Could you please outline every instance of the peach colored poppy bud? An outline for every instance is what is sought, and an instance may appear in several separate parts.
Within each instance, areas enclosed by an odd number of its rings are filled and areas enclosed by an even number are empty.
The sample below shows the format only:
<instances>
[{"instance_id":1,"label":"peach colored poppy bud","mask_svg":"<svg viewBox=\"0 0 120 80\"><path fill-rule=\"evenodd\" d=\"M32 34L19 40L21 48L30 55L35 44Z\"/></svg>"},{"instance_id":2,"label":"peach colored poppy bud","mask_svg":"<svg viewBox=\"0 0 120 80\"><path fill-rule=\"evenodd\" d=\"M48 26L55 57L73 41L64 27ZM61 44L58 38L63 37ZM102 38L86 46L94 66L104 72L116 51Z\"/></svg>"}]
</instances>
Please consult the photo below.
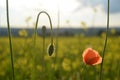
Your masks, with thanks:
<instances>
[{"instance_id":1,"label":"peach colored poppy bud","mask_svg":"<svg viewBox=\"0 0 120 80\"><path fill-rule=\"evenodd\" d=\"M97 51L96 51L91 48L87 48L87 50L86 48L82 55L84 63L85 63L89 65L96 65L101 63L102 62L102 58Z\"/></svg>"}]
</instances>

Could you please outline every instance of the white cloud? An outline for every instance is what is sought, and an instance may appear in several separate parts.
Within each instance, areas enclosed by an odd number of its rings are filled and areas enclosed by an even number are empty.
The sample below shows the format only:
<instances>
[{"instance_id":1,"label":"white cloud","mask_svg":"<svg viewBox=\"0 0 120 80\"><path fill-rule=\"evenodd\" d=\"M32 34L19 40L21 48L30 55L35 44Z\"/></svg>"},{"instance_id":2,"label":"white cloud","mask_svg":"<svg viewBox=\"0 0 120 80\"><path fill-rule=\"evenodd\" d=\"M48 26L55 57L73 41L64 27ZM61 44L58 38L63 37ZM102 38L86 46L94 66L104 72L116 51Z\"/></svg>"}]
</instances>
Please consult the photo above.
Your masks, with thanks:
<instances>
[{"instance_id":1,"label":"white cloud","mask_svg":"<svg viewBox=\"0 0 120 80\"><path fill-rule=\"evenodd\" d=\"M67 26L69 25L65 22L68 20L70 21L71 26L80 26L80 22L83 21L85 21L86 22L88 26L92 26L93 19L95 16L95 22L94 20L96 26L100 25L101 26L105 26L106 24L106 15L103 10L105 10L105 6L101 1L101 0L68 0L59 0L60 16L60 25L63 26ZM39 11L43 10L47 11L50 15L53 21L53 26L57 26L57 20L58 4L58 0L9 0L10 12L10 21L12 26L26 26L26 24L25 19L29 16L33 17L32 18L30 25L32 26L36 19L36 17ZM6 25L6 4L5 0L0 0L0 16L3 16L1 17L0 18L1 20L0 25ZM111 21L110 25L119 25L119 20L120 14L116 15L113 14L109 17L111 17ZM47 18L45 16L41 16L40 19L40 23L44 24L49 25L48 22ZM93 10L95 7L97 10L97 12L95 14ZM117 1L119 0L115 0ZM114 11L114 8L113 9Z\"/></svg>"}]
</instances>

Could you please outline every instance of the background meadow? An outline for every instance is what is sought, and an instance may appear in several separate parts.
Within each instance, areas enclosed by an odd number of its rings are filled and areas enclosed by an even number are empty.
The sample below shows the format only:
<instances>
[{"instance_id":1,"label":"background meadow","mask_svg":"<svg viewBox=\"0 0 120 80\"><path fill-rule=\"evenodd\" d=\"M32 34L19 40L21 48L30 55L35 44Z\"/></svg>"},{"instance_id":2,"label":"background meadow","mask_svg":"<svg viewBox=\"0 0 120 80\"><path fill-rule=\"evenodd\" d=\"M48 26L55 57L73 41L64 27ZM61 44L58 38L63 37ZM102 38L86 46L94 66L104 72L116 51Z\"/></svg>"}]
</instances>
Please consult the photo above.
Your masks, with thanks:
<instances>
[{"instance_id":1,"label":"background meadow","mask_svg":"<svg viewBox=\"0 0 120 80\"><path fill-rule=\"evenodd\" d=\"M97 50L101 54L103 50L104 40L104 36L98 37L89 37L79 36L76 36L72 37L59 37L58 55L57 58L56 63L54 63L56 51L51 57L47 54L47 50L46 50L45 51L44 56L44 71L42 71L42 56L41 58L42 52L42 37L37 37L37 43L36 47L33 47L33 43L32 38L25 38L13 37L12 42L13 40L13 46L14 60L15 72L15 76L16 80L32 80L32 75L34 75L34 79L37 80L99 80L99 73L100 65L93 66L85 65L82 60L82 54L85 48L90 47ZM119 80L120 78L120 58L119 51L120 43L120 38L119 36L117 37L109 37L106 52L105 57L105 61L103 67L104 72L103 76L104 80ZM0 80L11 80L11 66L10 57L8 37L0 37ZM49 43L50 38L48 36L46 39L45 48L46 49ZM34 59L34 63L33 61L33 57L35 57ZM34 72L33 70L34 67Z\"/></svg>"},{"instance_id":2,"label":"background meadow","mask_svg":"<svg viewBox=\"0 0 120 80\"><path fill-rule=\"evenodd\" d=\"M119 21L120 13L120 5L118 4L120 1L116 0L117 1L111 0L72 0L15 0L1 0L0 3L0 80L120 80L120 30L119 25L120 25ZM94 50L98 51L104 61L105 62L97 65L88 65L84 63L82 55L84 50L90 47L94 49ZM39 17L42 12L48 16L43 15L39 18ZM92 60L96 60L94 56ZM33 26L35 26L35 29L33 30ZM42 26L42 28L36 28ZM55 52L52 54L53 50Z\"/></svg>"}]
</instances>

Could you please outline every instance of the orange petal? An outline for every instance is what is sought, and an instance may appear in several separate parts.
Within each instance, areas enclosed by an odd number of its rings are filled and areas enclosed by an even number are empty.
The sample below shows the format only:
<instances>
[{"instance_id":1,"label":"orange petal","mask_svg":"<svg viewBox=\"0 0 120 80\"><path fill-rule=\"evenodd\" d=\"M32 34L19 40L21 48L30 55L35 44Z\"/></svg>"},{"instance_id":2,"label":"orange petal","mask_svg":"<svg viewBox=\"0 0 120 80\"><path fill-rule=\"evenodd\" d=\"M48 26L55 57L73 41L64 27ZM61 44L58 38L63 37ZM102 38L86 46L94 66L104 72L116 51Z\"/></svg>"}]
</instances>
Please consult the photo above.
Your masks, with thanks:
<instances>
[{"instance_id":1,"label":"orange petal","mask_svg":"<svg viewBox=\"0 0 120 80\"><path fill-rule=\"evenodd\" d=\"M98 52L92 49L92 48L87 48L83 53L82 57L83 55L83 60L86 64L90 65L94 65L98 64L102 62L102 59Z\"/></svg>"}]
</instances>

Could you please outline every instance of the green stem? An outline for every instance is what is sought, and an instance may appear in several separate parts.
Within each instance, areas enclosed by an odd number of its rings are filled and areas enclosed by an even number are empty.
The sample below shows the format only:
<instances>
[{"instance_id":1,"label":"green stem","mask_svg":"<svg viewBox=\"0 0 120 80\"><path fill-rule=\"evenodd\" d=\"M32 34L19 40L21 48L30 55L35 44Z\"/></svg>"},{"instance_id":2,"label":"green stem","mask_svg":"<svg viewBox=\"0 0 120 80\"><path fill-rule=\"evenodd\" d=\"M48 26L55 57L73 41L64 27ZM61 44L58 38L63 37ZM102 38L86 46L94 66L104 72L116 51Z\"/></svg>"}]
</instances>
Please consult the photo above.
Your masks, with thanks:
<instances>
[{"instance_id":1,"label":"green stem","mask_svg":"<svg viewBox=\"0 0 120 80\"><path fill-rule=\"evenodd\" d=\"M41 61L42 61L42 73L44 75L45 73L44 73L45 72L45 61L44 61L44 54L45 54L45 33L46 33L46 26L44 26L42 27L42 37L43 37L43 51L41 56ZM43 76L44 77L44 76Z\"/></svg>"},{"instance_id":2,"label":"green stem","mask_svg":"<svg viewBox=\"0 0 120 80\"><path fill-rule=\"evenodd\" d=\"M44 13L45 14L48 16L50 24L51 30L50 29L51 33L51 44L53 44L53 34L52 23L51 19L48 13L44 11L43 11L39 12L39 13L37 17L35 28L35 29L34 33L35 31L34 36L34 46L36 44L35 39L36 41L37 30L38 22L40 14Z\"/></svg>"},{"instance_id":3,"label":"green stem","mask_svg":"<svg viewBox=\"0 0 120 80\"><path fill-rule=\"evenodd\" d=\"M120 60L118 60L117 64L117 68L118 74L117 72L118 76L117 74L118 79L116 80L120 80L120 67L119 69L120 64Z\"/></svg>"},{"instance_id":4,"label":"green stem","mask_svg":"<svg viewBox=\"0 0 120 80\"><path fill-rule=\"evenodd\" d=\"M56 52L54 62L55 65L57 61L58 52L59 42L58 44L59 38L59 32L60 20L60 14L59 3L58 4L58 17L57 15L58 19L57 31L56 38ZM54 69L55 71L55 68Z\"/></svg>"},{"instance_id":5,"label":"green stem","mask_svg":"<svg viewBox=\"0 0 120 80\"><path fill-rule=\"evenodd\" d=\"M7 17L7 23L8 29L9 41L10 52L11 58L11 62L12 70L12 74L13 80L15 80L14 67L13 52L12 43L11 33L9 20L9 9L8 0L6 0L6 5Z\"/></svg>"},{"instance_id":6,"label":"green stem","mask_svg":"<svg viewBox=\"0 0 120 80\"><path fill-rule=\"evenodd\" d=\"M45 36L43 36L43 48L42 59L42 66L45 66L44 60L45 48Z\"/></svg>"},{"instance_id":7,"label":"green stem","mask_svg":"<svg viewBox=\"0 0 120 80\"><path fill-rule=\"evenodd\" d=\"M102 62L100 68L100 76L99 80L102 80L103 69L104 59L105 52L107 44L108 37L109 27L109 10L110 0L108 0L108 4L107 13L107 26L106 35L104 47L102 55Z\"/></svg>"},{"instance_id":8,"label":"green stem","mask_svg":"<svg viewBox=\"0 0 120 80\"><path fill-rule=\"evenodd\" d=\"M48 16L50 24L51 30L50 29L51 33L51 44L53 44L53 35L52 22L50 17L48 13L44 11L43 11L39 12L39 14L37 15L36 26L35 24L34 37L34 48L36 45L36 40L37 32L38 22L40 14L44 13L45 14ZM46 46L43 46L43 52L45 50L44 47ZM45 38L43 38L43 41L45 41ZM45 45L45 42L43 42L43 45ZM42 55L42 57L43 57L43 56ZM34 60L34 57L33 58ZM43 64L42 63L42 65L43 65ZM42 69L42 71L43 71L43 70ZM33 77L34 77L34 76L33 75Z\"/></svg>"}]
</instances>

